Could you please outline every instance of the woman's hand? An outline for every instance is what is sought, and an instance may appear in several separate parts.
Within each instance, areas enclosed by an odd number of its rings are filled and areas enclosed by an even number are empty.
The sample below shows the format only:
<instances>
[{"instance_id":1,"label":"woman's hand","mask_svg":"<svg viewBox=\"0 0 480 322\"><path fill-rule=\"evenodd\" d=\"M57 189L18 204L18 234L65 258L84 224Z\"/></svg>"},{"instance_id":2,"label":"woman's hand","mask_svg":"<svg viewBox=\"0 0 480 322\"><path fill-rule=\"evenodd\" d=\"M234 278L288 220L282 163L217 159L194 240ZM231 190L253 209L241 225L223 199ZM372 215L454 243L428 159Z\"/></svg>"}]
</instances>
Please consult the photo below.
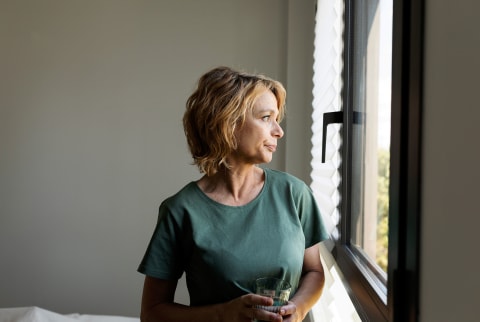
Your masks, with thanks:
<instances>
[{"instance_id":1,"label":"woman's hand","mask_svg":"<svg viewBox=\"0 0 480 322\"><path fill-rule=\"evenodd\" d=\"M281 307L280 312L283 318L283 321L294 322L302 322L304 318L299 312L295 303L289 300L288 304L285 305Z\"/></svg>"},{"instance_id":2,"label":"woman's hand","mask_svg":"<svg viewBox=\"0 0 480 322\"><path fill-rule=\"evenodd\" d=\"M247 294L227 302L219 304L192 307L180 304L174 302L174 296L177 284L177 281L172 281L159 279L147 276L145 279L142 302L141 322L156 321L185 321L190 322L194 321L223 322L250 322L254 320L265 321L281 322L282 318L281 314L269 312L265 310L255 308L255 306L270 306L274 303L272 298L254 294Z\"/></svg>"},{"instance_id":3,"label":"woman's hand","mask_svg":"<svg viewBox=\"0 0 480 322\"><path fill-rule=\"evenodd\" d=\"M272 298L254 294L247 294L221 305L219 314L220 318L220 321L231 322L250 322L254 320L281 322L282 318L281 314L269 312L265 310L254 308L258 305L263 306L271 306L273 302ZM286 306L288 310L289 305ZM282 320L285 321L291 321L289 320Z\"/></svg>"}]
</instances>

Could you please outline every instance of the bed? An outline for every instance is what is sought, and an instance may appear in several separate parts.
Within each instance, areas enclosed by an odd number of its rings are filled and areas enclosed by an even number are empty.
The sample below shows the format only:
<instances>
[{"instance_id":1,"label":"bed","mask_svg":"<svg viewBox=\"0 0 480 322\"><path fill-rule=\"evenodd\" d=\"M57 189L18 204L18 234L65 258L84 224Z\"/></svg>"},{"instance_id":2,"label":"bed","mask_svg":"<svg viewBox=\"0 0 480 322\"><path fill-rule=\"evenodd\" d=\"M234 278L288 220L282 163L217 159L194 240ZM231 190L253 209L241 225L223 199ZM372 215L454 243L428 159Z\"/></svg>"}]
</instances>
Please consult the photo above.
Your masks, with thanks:
<instances>
[{"instance_id":1,"label":"bed","mask_svg":"<svg viewBox=\"0 0 480 322\"><path fill-rule=\"evenodd\" d=\"M21 307L17 308L0 308L0 322L140 322L139 318L127 317L119 316L97 315L80 314L76 313L63 315L37 307Z\"/></svg>"}]
</instances>

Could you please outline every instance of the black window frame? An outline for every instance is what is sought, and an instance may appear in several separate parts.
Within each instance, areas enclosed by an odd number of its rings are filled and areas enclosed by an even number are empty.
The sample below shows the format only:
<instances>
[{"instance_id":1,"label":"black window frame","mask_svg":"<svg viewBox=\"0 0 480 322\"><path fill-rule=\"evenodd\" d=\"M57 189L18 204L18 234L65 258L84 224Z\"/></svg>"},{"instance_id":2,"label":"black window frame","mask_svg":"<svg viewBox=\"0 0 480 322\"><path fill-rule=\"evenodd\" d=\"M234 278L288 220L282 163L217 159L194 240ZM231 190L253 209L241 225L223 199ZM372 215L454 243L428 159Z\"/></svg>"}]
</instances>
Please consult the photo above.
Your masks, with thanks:
<instances>
[{"instance_id":1,"label":"black window frame","mask_svg":"<svg viewBox=\"0 0 480 322\"><path fill-rule=\"evenodd\" d=\"M344 86L342 95L343 101L343 136L341 173L342 177L341 187L342 201L340 205L341 218L339 226L340 237L336 242L333 254L345 278L344 283L352 301L362 321L376 321L413 322L418 321L419 311L420 198L421 184L421 126L422 92L423 38L424 0L411 0L407 1L393 0L392 63L392 93L389 210L389 241L387 278L386 286L370 268L367 260L361 257L350 244L351 175L352 139L352 125L354 121L352 94L353 82L353 35L355 0L345 0L344 65L343 76Z\"/></svg>"}]
</instances>

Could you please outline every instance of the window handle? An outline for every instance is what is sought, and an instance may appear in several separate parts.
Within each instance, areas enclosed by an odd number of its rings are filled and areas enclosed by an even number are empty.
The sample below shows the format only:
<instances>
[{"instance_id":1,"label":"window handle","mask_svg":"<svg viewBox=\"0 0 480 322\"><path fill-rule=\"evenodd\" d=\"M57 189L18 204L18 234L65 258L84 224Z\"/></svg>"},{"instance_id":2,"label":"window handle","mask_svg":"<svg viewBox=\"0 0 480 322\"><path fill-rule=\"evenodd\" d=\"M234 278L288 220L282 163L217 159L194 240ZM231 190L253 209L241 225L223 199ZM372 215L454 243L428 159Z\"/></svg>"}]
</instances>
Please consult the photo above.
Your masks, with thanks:
<instances>
[{"instance_id":1,"label":"window handle","mask_svg":"<svg viewBox=\"0 0 480 322\"><path fill-rule=\"evenodd\" d=\"M323 114L323 120L322 143L322 163L325 163L326 147L326 140L327 128L329 124L333 124L338 123L343 124L343 111L336 111L334 112L328 112ZM353 124L364 124L365 120L365 113L361 112L353 111Z\"/></svg>"},{"instance_id":2,"label":"window handle","mask_svg":"<svg viewBox=\"0 0 480 322\"><path fill-rule=\"evenodd\" d=\"M326 141L327 129L328 125L338 123L343 123L343 111L337 111L333 112L328 112L323 114L323 121L322 142L322 163L325 163L326 147Z\"/></svg>"}]
</instances>

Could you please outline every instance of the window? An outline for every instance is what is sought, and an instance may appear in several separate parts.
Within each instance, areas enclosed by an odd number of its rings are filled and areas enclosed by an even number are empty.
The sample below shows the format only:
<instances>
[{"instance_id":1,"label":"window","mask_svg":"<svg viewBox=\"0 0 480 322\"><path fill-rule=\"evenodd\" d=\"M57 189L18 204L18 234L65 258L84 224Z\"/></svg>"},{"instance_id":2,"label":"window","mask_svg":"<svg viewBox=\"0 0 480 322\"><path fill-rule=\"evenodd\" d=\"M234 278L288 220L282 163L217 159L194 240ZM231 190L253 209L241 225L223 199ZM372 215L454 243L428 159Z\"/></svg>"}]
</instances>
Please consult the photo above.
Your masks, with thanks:
<instances>
[{"instance_id":1,"label":"window","mask_svg":"<svg viewBox=\"0 0 480 322\"><path fill-rule=\"evenodd\" d=\"M344 278L344 284L362 321L417 321L418 309L418 243L420 139L420 101L422 1L372 0L318 0L315 41L312 186L335 243L332 252ZM330 27L325 24L332 15L320 10L342 9L342 21L332 20Z\"/></svg>"},{"instance_id":2,"label":"window","mask_svg":"<svg viewBox=\"0 0 480 322\"><path fill-rule=\"evenodd\" d=\"M353 254L369 266L368 271L374 275L370 277L378 283L380 297L386 294L383 288L387 281L388 251L388 213L389 179L391 89L392 0L372 1L363 0L355 2L351 40L352 61L349 75L351 82L347 95L351 98L347 109L351 115L347 132L352 136L348 138L351 147L350 188L350 212L349 232L345 235L350 237L349 243Z\"/></svg>"}]
</instances>

